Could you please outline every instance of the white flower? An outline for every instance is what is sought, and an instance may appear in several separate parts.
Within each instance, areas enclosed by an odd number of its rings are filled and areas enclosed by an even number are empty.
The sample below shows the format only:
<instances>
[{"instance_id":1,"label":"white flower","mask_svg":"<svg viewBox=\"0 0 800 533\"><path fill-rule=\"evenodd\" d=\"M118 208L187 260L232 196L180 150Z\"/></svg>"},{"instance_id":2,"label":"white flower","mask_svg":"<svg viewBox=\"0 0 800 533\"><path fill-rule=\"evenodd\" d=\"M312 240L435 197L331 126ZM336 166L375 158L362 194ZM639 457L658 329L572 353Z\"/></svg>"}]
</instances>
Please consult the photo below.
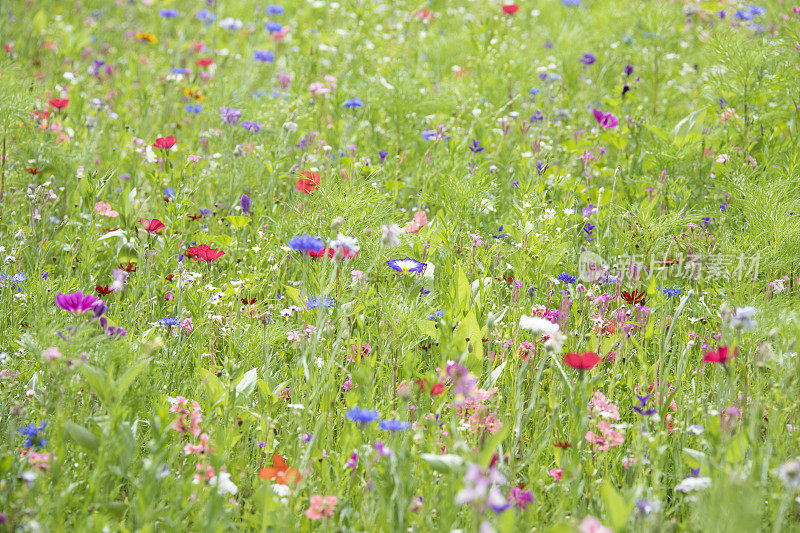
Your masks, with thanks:
<instances>
[{"instance_id":1,"label":"white flower","mask_svg":"<svg viewBox=\"0 0 800 533\"><path fill-rule=\"evenodd\" d=\"M777 470L777 475L783 482L787 488L797 487L800 483L800 458L796 458L783 463Z\"/></svg>"},{"instance_id":2,"label":"white flower","mask_svg":"<svg viewBox=\"0 0 800 533\"><path fill-rule=\"evenodd\" d=\"M550 334L548 339L543 346L546 351L554 353L560 353L563 349L563 344L567 337L558 330L551 334Z\"/></svg>"},{"instance_id":3,"label":"white flower","mask_svg":"<svg viewBox=\"0 0 800 533\"><path fill-rule=\"evenodd\" d=\"M360 249L357 238L349 236L343 235L339 233L334 241L330 242L330 247L337 251L343 248L349 250L353 252L358 252Z\"/></svg>"},{"instance_id":4,"label":"white flower","mask_svg":"<svg viewBox=\"0 0 800 533\"><path fill-rule=\"evenodd\" d=\"M527 329L534 333L543 333L550 335L559 332L559 326L543 318L534 316L522 315L520 319L519 326L522 329Z\"/></svg>"},{"instance_id":5,"label":"white flower","mask_svg":"<svg viewBox=\"0 0 800 533\"><path fill-rule=\"evenodd\" d=\"M708 477L690 477L683 480L677 485L674 487L676 491L680 492L687 493L697 490L702 490L708 488L711 484L711 479Z\"/></svg>"},{"instance_id":6,"label":"white flower","mask_svg":"<svg viewBox=\"0 0 800 533\"><path fill-rule=\"evenodd\" d=\"M382 230L383 234L382 243L384 247L394 247L400 244L399 236L403 234L405 231L396 224L389 225L383 225Z\"/></svg>"},{"instance_id":7,"label":"white flower","mask_svg":"<svg viewBox=\"0 0 800 533\"><path fill-rule=\"evenodd\" d=\"M733 316L731 320L730 326L735 329L741 329L745 331L753 329L756 325L756 323L751 317L757 313L757 311L754 307L748 306L749 307L735 308Z\"/></svg>"},{"instance_id":8,"label":"white flower","mask_svg":"<svg viewBox=\"0 0 800 533\"><path fill-rule=\"evenodd\" d=\"M226 494L235 495L238 491L238 487L232 482L230 473L222 471L218 475L213 477L209 481L209 485L217 487L217 490L220 495L228 495Z\"/></svg>"}]
</instances>

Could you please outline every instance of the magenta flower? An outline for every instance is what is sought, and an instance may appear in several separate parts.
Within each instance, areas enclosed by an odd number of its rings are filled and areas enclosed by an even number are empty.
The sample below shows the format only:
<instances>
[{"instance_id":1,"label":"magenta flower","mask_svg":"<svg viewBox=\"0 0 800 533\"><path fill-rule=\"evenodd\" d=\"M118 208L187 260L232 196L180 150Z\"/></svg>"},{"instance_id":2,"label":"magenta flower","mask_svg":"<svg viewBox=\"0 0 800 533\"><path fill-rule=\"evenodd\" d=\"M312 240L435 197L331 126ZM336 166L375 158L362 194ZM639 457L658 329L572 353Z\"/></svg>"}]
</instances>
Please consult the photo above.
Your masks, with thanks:
<instances>
[{"instance_id":1,"label":"magenta flower","mask_svg":"<svg viewBox=\"0 0 800 533\"><path fill-rule=\"evenodd\" d=\"M89 294L85 295L80 291L77 291L70 294L57 293L56 302L57 305L64 310L76 316L77 316L93 308L94 304L98 301L98 297Z\"/></svg>"},{"instance_id":2,"label":"magenta flower","mask_svg":"<svg viewBox=\"0 0 800 533\"><path fill-rule=\"evenodd\" d=\"M595 108L593 111L594 117L600 126L605 129L615 128L618 124L618 119L610 112L603 113L603 112Z\"/></svg>"}]
</instances>

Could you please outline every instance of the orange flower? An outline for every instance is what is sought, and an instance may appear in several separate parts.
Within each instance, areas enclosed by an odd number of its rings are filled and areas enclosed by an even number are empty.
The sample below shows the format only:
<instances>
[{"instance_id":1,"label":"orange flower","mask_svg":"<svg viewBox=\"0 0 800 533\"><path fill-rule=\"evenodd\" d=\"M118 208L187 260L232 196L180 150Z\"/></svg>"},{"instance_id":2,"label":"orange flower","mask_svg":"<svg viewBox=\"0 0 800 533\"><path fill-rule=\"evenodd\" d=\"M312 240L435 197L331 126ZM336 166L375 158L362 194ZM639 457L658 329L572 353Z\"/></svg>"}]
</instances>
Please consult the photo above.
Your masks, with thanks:
<instances>
[{"instance_id":1,"label":"orange flower","mask_svg":"<svg viewBox=\"0 0 800 533\"><path fill-rule=\"evenodd\" d=\"M276 453L272 458L273 466L266 467L259 469L259 475L261 479L268 480L272 480L281 485L286 485L300 482L301 476L299 470L290 468L282 457Z\"/></svg>"},{"instance_id":2,"label":"orange flower","mask_svg":"<svg viewBox=\"0 0 800 533\"><path fill-rule=\"evenodd\" d=\"M155 35L151 33L147 32L137 32L135 35L136 38L143 42L153 43L157 42L157 39Z\"/></svg>"}]
</instances>

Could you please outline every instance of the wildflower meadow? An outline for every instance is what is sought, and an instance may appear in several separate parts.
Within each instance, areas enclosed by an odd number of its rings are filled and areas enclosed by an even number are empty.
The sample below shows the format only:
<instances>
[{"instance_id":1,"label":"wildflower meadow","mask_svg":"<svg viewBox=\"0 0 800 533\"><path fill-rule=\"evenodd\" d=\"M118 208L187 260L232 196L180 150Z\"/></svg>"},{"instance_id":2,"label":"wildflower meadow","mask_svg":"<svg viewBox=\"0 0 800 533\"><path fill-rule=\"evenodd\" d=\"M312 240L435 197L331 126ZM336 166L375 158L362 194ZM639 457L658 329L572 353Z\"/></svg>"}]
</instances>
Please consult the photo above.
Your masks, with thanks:
<instances>
[{"instance_id":1,"label":"wildflower meadow","mask_svg":"<svg viewBox=\"0 0 800 533\"><path fill-rule=\"evenodd\" d=\"M276 5L253 0L0 0L0 508L0 532L111 531L542 532L800 531L800 6L781 0L752 4L730 0L378 0L285 0Z\"/></svg>"}]
</instances>

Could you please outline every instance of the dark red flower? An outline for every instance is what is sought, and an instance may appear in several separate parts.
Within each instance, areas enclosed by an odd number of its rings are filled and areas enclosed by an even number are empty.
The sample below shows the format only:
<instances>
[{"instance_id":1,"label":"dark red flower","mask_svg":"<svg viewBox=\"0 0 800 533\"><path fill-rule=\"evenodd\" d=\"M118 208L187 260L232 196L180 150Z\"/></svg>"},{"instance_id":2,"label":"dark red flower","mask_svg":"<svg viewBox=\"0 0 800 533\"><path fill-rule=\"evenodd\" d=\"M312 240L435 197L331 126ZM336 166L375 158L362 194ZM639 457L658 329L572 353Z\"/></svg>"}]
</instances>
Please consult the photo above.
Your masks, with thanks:
<instances>
[{"instance_id":1,"label":"dark red flower","mask_svg":"<svg viewBox=\"0 0 800 533\"><path fill-rule=\"evenodd\" d=\"M134 266L132 262L130 262L126 265L120 264L119 267L124 270L128 272L136 272L137 269L135 265Z\"/></svg>"},{"instance_id":2,"label":"dark red flower","mask_svg":"<svg viewBox=\"0 0 800 533\"><path fill-rule=\"evenodd\" d=\"M101 295L105 295L109 294L113 292L113 290L109 288L109 286L104 287L100 285L96 285L96 292Z\"/></svg>"},{"instance_id":3,"label":"dark red flower","mask_svg":"<svg viewBox=\"0 0 800 533\"><path fill-rule=\"evenodd\" d=\"M564 362L571 367L582 371L590 369L597 365L602 360L595 352L585 352L581 353L568 353L564 355Z\"/></svg>"},{"instance_id":4,"label":"dark red flower","mask_svg":"<svg viewBox=\"0 0 800 533\"><path fill-rule=\"evenodd\" d=\"M152 147L159 149L168 150L172 148L176 143L176 138L173 136L169 136L165 138L163 137L158 137Z\"/></svg>"},{"instance_id":5,"label":"dark red flower","mask_svg":"<svg viewBox=\"0 0 800 533\"><path fill-rule=\"evenodd\" d=\"M67 99L62 99L54 98L49 100L49 102L50 106L55 108L57 109L61 109L65 108L69 104L69 100Z\"/></svg>"},{"instance_id":6,"label":"dark red flower","mask_svg":"<svg viewBox=\"0 0 800 533\"><path fill-rule=\"evenodd\" d=\"M295 185L297 190L309 194L315 191L320 182L320 174L308 171L302 171Z\"/></svg>"},{"instance_id":7,"label":"dark red flower","mask_svg":"<svg viewBox=\"0 0 800 533\"><path fill-rule=\"evenodd\" d=\"M252 298L248 300L247 298L241 298L242 303L246 305L248 304L252 304L250 305L257 303L257 299L256 298Z\"/></svg>"},{"instance_id":8,"label":"dark red flower","mask_svg":"<svg viewBox=\"0 0 800 533\"><path fill-rule=\"evenodd\" d=\"M196 61L196 64L201 67L207 67L213 64L214 60L211 58L203 58Z\"/></svg>"},{"instance_id":9,"label":"dark red flower","mask_svg":"<svg viewBox=\"0 0 800 533\"><path fill-rule=\"evenodd\" d=\"M622 291L622 299L631 305L645 305L645 295L644 291L631 290L630 292L626 291Z\"/></svg>"},{"instance_id":10,"label":"dark red flower","mask_svg":"<svg viewBox=\"0 0 800 533\"><path fill-rule=\"evenodd\" d=\"M175 278L174 274L170 274L165 277L165 280L170 281Z\"/></svg>"},{"instance_id":11,"label":"dark red flower","mask_svg":"<svg viewBox=\"0 0 800 533\"><path fill-rule=\"evenodd\" d=\"M196 261L201 261L207 263L209 263L223 256L226 252L216 249L215 249L203 244L203 245L189 247L185 253L186 256L192 258Z\"/></svg>"},{"instance_id":12,"label":"dark red flower","mask_svg":"<svg viewBox=\"0 0 800 533\"><path fill-rule=\"evenodd\" d=\"M186 216L192 221L198 220L203 218L202 215L193 215L191 214Z\"/></svg>"},{"instance_id":13,"label":"dark red flower","mask_svg":"<svg viewBox=\"0 0 800 533\"><path fill-rule=\"evenodd\" d=\"M573 445L567 441L558 441L553 443L554 448L555 447L564 449L565 448L569 448Z\"/></svg>"},{"instance_id":14,"label":"dark red flower","mask_svg":"<svg viewBox=\"0 0 800 533\"><path fill-rule=\"evenodd\" d=\"M146 231L151 234L159 234L160 230L166 227L160 220L156 219L148 220L150 219L143 219L138 221L139 224L142 225L145 230Z\"/></svg>"},{"instance_id":15,"label":"dark red flower","mask_svg":"<svg viewBox=\"0 0 800 533\"><path fill-rule=\"evenodd\" d=\"M512 15L518 12L519 8L520 7L516 4L508 4L502 6L502 10L505 14Z\"/></svg>"},{"instance_id":16,"label":"dark red flower","mask_svg":"<svg viewBox=\"0 0 800 533\"><path fill-rule=\"evenodd\" d=\"M731 352L728 346L720 346L714 351L709 351L704 355L703 361L707 363L716 363L727 364L728 361L736 355L738 349L736 348Z\"/></svg>"},{"instance_id":17,"label":"dark red flower","mask_svg":"<svg viewBox=\"0 0 800 533\"><path fill-rule=\"evenodd\" d=\"M43 171L38 169L38 167L30 167L32 168L27 168L26 170L29 174L36 175L42 173Z\"/></svg>"}]
</instances>

